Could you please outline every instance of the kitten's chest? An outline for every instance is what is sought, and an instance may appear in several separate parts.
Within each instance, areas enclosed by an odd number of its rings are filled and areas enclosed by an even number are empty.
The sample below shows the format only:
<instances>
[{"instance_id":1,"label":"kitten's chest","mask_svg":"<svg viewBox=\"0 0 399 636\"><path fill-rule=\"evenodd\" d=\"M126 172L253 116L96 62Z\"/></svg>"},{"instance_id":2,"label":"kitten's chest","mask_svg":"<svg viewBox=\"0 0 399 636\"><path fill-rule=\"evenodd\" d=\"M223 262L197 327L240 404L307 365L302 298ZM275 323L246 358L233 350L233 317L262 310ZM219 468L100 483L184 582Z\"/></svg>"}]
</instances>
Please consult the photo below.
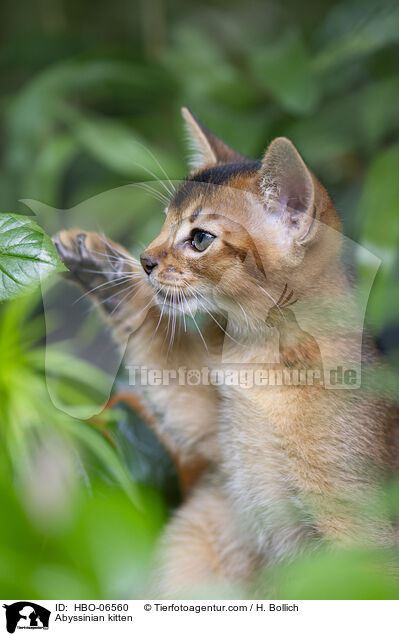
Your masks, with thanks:
<instances>
[{"instance_id":1,"label":"kitten's chest","mask_svg":"<svg viewBox=\"0 0 399 636\"><path fill-rule=\"evenodd\" d=\"M281 475L287 476L287 450L285 444L284 437L276 424L276 395L268 397L263 389L262 394L255 389L242 389L238 387L223 388L222 395L222 402L220 436L223 449L224 461L228 463L235 462L237 466L237 473L244 473L255 481L271 481L274 485Z\"/></svg>"},{"instance_id":2,"label":"kitten's chest","mask_svg":"<svg viewBox=\"0 0 399 636\"><path fill-rule=\"evenodd\" d=\"M270 399L264 395L260 395L256 390L246 389L242 390L236 387L224 392L220 431L220 437L226 472L230 477L231 485L240 497L242 490L255 500L261 497L263 501L268 500L275 500L285 495L291 487L293 480L291 473L289 455L285 438L276 422L279 415L276 411L275 396Z\"/></svg>"},{"instance_id":3,"label":"kitten's chest","mask_svg":"<svg viewBox=\"0 0 399 636\"><path fill-rule=\"evenodd\" d=\"M278 395L259 395L256 391L235 389L223 391L223 404L221 416L220 436L226 479L226 494L231 497L238 515L247 532L251 534L260 551L271 550L276 553L280 551L279 542L286 537L291 537L294 545L307 534L307 530L301 522L302 496L295 463L292 459L292 452L277 420L281 416Z\"/></svg>"}]
</instances>

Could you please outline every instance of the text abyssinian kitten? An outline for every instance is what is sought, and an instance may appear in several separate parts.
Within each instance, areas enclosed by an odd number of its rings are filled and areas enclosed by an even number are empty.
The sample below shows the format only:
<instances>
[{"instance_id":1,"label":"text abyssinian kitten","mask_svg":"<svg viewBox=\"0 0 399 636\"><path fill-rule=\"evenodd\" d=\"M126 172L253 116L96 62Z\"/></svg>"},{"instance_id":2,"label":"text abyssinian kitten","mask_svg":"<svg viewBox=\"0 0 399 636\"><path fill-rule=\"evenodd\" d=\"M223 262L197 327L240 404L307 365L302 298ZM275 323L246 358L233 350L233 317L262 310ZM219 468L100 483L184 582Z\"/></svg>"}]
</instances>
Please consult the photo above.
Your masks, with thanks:
<instances>
[{"instance_id":1,"label":"text abyssinian kitten","mask_svg":"<svg viewBox=\"0 0 399 636\"><path fill-rule=\"evenodd\" d=\"M252 370L265 380L274 371L280 379L301 371L307 381L244 385L236 382L173 382L140 387L160 438L182 465L201 466L199 478L167 526L159 552L153 595L177 598L222 584L250 581L264 567L318 545L359 543L390 547L395 540L395 530L372 503L388 475L396 469L397 455L396 431L397 417L391 404L368 389L368 378L380 365L372 342L364 336L362 347L363 375L361 386L336 389L326 386L326 369L357 359L360 338L353 297L341 256L343 238L339 217L328 195L287 138L274 139L261 161L250 160L234 151L205 128L186 108L182 111L196 151L194 170L170 198L162 231L143 252L140 264L122 247L100 234L79 229L63 230L54 239L59 255L70 270L70 278L81 286L101 309L132 364L154 369Z\"/></svg>"}]
</instances>

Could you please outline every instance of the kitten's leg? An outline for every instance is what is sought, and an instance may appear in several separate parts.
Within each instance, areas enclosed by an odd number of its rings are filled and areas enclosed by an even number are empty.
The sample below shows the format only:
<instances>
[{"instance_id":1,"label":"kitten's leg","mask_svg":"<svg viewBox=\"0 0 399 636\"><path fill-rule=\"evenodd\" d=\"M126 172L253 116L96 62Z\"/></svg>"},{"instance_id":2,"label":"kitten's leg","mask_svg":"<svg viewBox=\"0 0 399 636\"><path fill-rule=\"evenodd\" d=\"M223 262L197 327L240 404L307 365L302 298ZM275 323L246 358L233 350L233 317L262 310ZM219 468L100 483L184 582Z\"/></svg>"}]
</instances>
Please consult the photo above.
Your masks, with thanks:
<instances>
[{"instance_id":1,"label":"kitten's leg","mask_svg":"<svg viewBox=\"0 0 399 636\"><path fill-rule=\"evenodd\" d=\"M129 364L154 369L161 373L165 371L175 371L181 366L197 369L206 365L203 346L199 338L187 333L179 333L169 352L167 346L171 319L167 315L161 316L161 310L154 300L154 291L140 265L123 247L100 234L77 229L60 231L53 240L61 259L69 269L68 278L79 285L91 301L98 305L122 347L127 346L127 356ZM168 448L174 454L183 452L182 460L185 464L195 458L218 459L219 448L214 424L217 420L218 395L214 386L200 385L196 386L180 385L176 379L169 384L162 383L158 386L135 386L135 391L141 393L159 424L160 438L168 438Z\"/></svg>"},{"instance_id":2,"label":"kitten's leg","mask_svg":"<svg viewBox=\"0 0 399 636\"><path fill-rule=\"evenodd\" d=\"M165 530L156 560L157 564L150 586L150 595L154 598L208 598L228 594L227 598L237 597L238 589L233 588L249 580L259 564L259 558L243 545L236 530L234 517L230 509L229 503L222 491L215 485L208 483L201 483L182 507L177 511Z\"/></svg>"}]
</instances>

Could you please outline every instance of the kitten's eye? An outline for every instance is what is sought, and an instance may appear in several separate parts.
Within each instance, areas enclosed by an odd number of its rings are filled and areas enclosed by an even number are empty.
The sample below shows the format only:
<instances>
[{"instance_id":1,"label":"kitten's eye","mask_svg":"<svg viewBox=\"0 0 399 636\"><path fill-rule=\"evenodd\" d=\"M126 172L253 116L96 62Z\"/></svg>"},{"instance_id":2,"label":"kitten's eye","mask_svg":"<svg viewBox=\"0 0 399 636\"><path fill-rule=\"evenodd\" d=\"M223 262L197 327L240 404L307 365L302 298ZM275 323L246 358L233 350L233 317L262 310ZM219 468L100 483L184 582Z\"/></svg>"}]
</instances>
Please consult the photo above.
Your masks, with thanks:
<instances>
[{"instance_id":1,"label":"kitten's eye","mask_svg":"<svg viewBox=\"0 0 399 636\"><path fill-rule=\"evenodd\" d=\"M193 248L197 251L202 252L206 250L214 240L215 236L209 233L202 230L195 230L192 235L191 244Z\"/></svg>"}]
</instances>

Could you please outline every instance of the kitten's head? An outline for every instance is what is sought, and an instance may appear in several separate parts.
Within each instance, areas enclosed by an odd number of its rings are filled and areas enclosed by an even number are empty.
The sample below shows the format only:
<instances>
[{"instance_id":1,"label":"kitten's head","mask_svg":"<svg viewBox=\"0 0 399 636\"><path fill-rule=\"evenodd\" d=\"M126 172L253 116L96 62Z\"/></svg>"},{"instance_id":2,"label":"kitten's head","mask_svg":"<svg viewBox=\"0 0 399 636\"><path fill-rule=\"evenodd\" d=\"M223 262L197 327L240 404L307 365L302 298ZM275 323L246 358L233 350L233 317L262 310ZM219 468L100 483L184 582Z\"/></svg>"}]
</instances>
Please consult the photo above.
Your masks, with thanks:
<instances>
[{"instance_id":1,"label":"kitten's head","mask_svg":"<svg viewBox=\"0 0 399 636\"><path fill-rule=\"evenodd\" d=\"M178 305L186 312L211 310L226 314L238 321L263 320L286 284L299 298L315 285L335 263L339 250L340 222L328 195L307 167L292 143L287 138L277 138L269 146L262 161L250 160L232 150L203 126L186 108L183 113L191 139L196 149L196 162L193 171L180 186L168 206L166 220L159 235L142 254L141 261L150 282L158 292L156 299L160 305Z\"/></svg>"}]
</instances>

